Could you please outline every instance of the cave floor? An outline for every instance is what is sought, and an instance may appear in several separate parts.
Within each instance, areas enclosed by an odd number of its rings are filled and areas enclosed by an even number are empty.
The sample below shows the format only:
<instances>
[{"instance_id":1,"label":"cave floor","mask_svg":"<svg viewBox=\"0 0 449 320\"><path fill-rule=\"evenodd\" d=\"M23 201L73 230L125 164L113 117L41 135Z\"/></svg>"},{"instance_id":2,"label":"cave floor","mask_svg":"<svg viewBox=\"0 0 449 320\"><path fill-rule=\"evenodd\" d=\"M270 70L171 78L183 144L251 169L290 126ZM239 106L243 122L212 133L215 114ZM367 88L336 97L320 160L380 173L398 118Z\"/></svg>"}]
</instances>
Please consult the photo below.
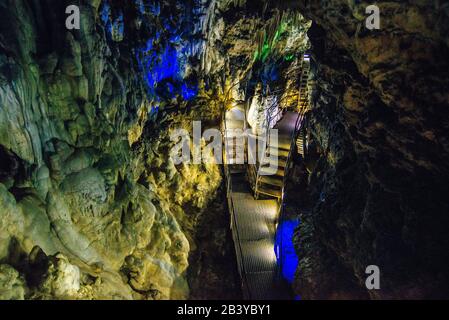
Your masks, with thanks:
<instances>
[{"instance_id":1,"label":"cave floor","mask_svg":"<svg viewBox=\"0 0 449 320\"><path fill-rule=\"evenodd\" d=\"M291 298L290 289L280 278L275 249L275 237L279 212L279 202L274 199L267 200L255 199L246 177L245 172L239 165L230 164L227 179L231 186L230 190L227 194L231 218L231 225L239 270L243 284L243 293L246 298L253 300L287 300ZM291 144L291 134L295 129L298 117L296 113L287 112L277 126L281 135L287 137L279 141L285 141L287 149ZM225 125L226 130L238 128L245 129L243 110L235 107L226 114ZM229 150L229 146L225 144L225 150ZM233 160L231 155L229 163Z\"/></svg>"}]
</instances>

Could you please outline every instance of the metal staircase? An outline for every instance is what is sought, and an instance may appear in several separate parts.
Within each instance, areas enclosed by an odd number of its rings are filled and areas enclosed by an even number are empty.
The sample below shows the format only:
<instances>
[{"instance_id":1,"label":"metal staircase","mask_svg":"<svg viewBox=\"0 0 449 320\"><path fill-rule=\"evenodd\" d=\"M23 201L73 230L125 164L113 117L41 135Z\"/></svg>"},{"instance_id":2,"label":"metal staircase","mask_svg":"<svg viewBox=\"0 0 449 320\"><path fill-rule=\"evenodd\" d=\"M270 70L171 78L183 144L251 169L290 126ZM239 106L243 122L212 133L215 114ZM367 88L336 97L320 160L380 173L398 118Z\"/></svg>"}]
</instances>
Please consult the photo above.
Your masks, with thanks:
<instances>
[{"instance_id":1,"label":"metal staircase","mask_svg":"<svg viewBox=\"0 0 449 320\"><path fill-rule=\"evenodd\" d=\"M306 150L306 140L305 133L304 131L300 131L296 140L297 153L302 156L303 160L304 159Z\"/></svg>"},{"instance_id":2,"label":"metal staircase","mask_svg":"<svg viewBox=\"0 0 449 320\"><path fill-rule=\"evenodd\" d=\"M254 193L256 199L262 195L275 198L281 201L283 197L286 180L291 161L292 153L296 146L303 146L297 150L303 154L304 150L303 148L304 144L302 135L297 135L303 121L305 112L309 109L308 92L308 81L310 69L310 61L306 54L301 63L301 69L300 73L298 102L296 110L281 109L279 104L271 105L267 108L267 116L264 124L267 130L264 136L256 137L263 143L262 158L259 162L255 160L253 165L249 165L248 174ZM278 133L278 139L271 139L270 129L277 129Z\"/></svg>"},{"instance_id":3,"label":"metal staircase","mask_svg":"<svg viewBox=\"0 0 449 320\"><path fill-rule=\"evenodd\" d=\"M308 82L309 78L310 68L310 58L307 54L303 57L301 69L301 74L299 86L298 109L299 112L304 111L304 112L308 110L309 106Z\"/></svg>"},{"instance_id":4,"label":"metal staircase","mask_svg":"<svg viewBox=\"0 0 449 320\"><path fill-rule=\"evenodd\" d=\"M302 64L299 93L297 108L293 110L282 109L276 101L270 104L266 111L266 119L264 125L270 129L278 129L278 139L272 139L268 130L265 134L254 135L250 133L248 138L260 143L246 144L239 134L246 129L247 122L246 115L246 109L240 103L227 111L223 118L223 124L222 131L224 139L224 148L223 153L227 195L229 211L231 216L231 230L236 253L238 268L242 284L242 290L245 298L254 300L267 299L291 299L289 290L284 281L280 281L280 273L282 269L283 259L279 259L279 252L275 253L275 240L278 234L278 226L282 219L283 211L282 200L291 157L297 143L298 133L308 107L307 91L308 61L304 60ZM245 172L249 178L250 186L245 178ZM264 196L269 199L260 200L259 196ZM247 152L254 147L256 152ZM245 150L244 155L242 160L242 150ZM269 168L276 167L274 171Z\"/></svg>"},{"instance_id":5,"label":"metal staircase","mask_svg":"<svg viewBox=\"0 0 449 320\"><path fill-rule=\"evenodd\" d=\"M226 113L224 122L226 126L223 131L224 131L225 160L229 165L241 165L243 170L246 159L245 155L246 151L245 141L243 133L246 127L245 110L244 106L238 105L228 112Z\"/></svg>"}]
</instances>

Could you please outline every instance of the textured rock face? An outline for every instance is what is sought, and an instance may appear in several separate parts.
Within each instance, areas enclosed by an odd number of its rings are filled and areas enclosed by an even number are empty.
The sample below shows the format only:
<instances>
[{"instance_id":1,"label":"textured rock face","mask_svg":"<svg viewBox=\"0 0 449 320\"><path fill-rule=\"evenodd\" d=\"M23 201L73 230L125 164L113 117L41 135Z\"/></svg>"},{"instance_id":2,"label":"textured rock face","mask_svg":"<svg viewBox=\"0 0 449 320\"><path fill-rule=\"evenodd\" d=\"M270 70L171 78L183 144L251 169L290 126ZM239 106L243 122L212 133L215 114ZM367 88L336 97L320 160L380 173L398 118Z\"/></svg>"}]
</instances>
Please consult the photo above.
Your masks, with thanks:
<instances>
[{"instance_id":1,"label":"textured rock face","mask_svg":"<svg viewBox=\"0 0 449 320\"><path fill-rule=\"evenodd\" d=\"M20 275L15 269L8 265L0 265L0 300L23 300L25 296L26 285L24 279Z\"/></svg>"},{"instance_id":2,"label":"textured rock face","mask_svg":"<svg viewBox=\"0 0 449 320\"><path fill-rule=\"evenodd\" d=\"M151 299L188 298L190 284L193 298L236 298L238 292L227 228L220 169L215 165L175 165L169 157L171 130L181 128L191 131L192 120L203 120L204 129L217 126L223 108L243 101L258 104L263 93L278 92L272 96L286 106L297 102L297 60L310 47L305 32L311 25L298 12L314 22L308 34L312 44L314 90L308 130L320 154L317 163L306 163L311 175L307 182L304 167L296 167L291 176L301 181L301 188L289 184L286 207L289 215L303 211L297 237L300 260L295 287L302 298L414 298L447 297L449 253L448 249L448 130L449 74L448 6L438 1L377 1L381 11L381 31L367 31L364 26L366 4L358 1L244 1L224 0L200 1L204 15L198 21L181 13L187 1L160 1L146 13L148 20L143 21L135 4L118 1L106 8L99 0L82 2L82 30L67 32L63 17L68 1L0 1L0 222L0 299ZM189 41L172 36L182 29L192 30L192 43L188 43L189 58L181 80L172 69L152 56L170 38L165 57L172 57L172 47L183 46ZM367 291L364 286L366 265L377 264L381 271L381 291ZM137 63L139 54L157 66ZM176 24L163 16L175 12ZM120 13L126 16L123 34ZM164 78L144 77L168 73ZM196 91L191 88L196 79L199 85Z\"/></svg>"},{"instance_id":3,"label":"textured rock face","mask_svg":"<svg viewBox=\"0 0 449 320\"><path fill-rule=\"evenodd\" d=\"M397 298L420 298L447 297L449 246L447 235L449 225L448 206L448 165L449 147L447 139L449 54L447 32L449 18L447 5L437 2L410 1L406 2L377 1L381 14L381 30L369 31L364 26L366 4L353 1L299 1L300 11L315 23L309 33L313 48L315 91L313 95L313 110L310 116L310 131L321 152L316 168L312 174L310 184L314 206L312 212L302 216L302 227L297 237L301 258L296 286L304 298L342 298L346 297ZM372 264L379 265L381 272L381 290L367 291L364 286L366 267Z\"/></svg>"},{"instance_id":4,"label":"textured rock face","mask_svg":"<svg viewBox=\"0 0 449 320\"><path fill-rule=\"evenodd\" d=\"M188 288L185 276L190 248L188 227L195 216L201 213L220 184L221 176L218 166L176 168L170 160L168 151L172 144L167 131L157 132L151 124L144 130L150 108L128 43L110 41L98 15L100 0L82 5L82 26L80 31L69 32L64 25L66 1L1 1L0 6L4 16L0 24L0 156L1 160L0 179L0 262L0 298L71 299L163 299L188 297ZM113 36L111 40L123 40ZM146 139L140 138L145 131Z\"/></svg>"}]
</instances>

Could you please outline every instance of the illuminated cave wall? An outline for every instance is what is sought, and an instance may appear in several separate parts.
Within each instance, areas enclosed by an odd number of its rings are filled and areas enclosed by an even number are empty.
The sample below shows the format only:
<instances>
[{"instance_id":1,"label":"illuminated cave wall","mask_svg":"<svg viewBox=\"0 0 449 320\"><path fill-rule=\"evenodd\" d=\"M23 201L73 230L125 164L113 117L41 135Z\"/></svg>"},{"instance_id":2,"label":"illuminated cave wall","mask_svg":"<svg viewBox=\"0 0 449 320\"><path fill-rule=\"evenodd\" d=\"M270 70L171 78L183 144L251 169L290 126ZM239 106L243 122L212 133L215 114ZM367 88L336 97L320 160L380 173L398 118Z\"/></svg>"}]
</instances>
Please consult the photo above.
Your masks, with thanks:
<instances>
[{"instance_id":1,"label":"illuminated cave wall","mask_svg":"<svg viewBox=\"0 0 449 320\"><path fill-rule=\"evenodd\" d=\"M159 109L159 104L179 96L186 100L192 100L198 94L198 78L196 66L203 47L203 41L201 31L201 16L206 9L199 0L183 1L141 1L135 1L134 11L136 27L144 34L143 39L133 48L140 72L144 79L147 95L153 105L152 111ZM123 10L119 9L115 10L108 1L103 1L101 8L101 19L111 40L118 42L122 41L126 35L123 19Z\"/></svg>"},{"instance_id":2,"label":"illuminated cave wall","mask_svg":"<svg viewBox=\"0 0 449 320\"><path fill-rule=\"evenodd\" d=\"M190 249L194 250L196 221L214 198L222 180L218 166L194 167L175 167L169 158L171 125L182 126L189 116L154 112L157 107L178 110L185 108L198 91L193 69L194 41L190 47L187 41L191 34L182 34L181 30L193 30L189 24L194 15L178 13L178 19L185 17L184 22L160 19L150 11L146 15L132 2L111 2L109 8L98 1L87 1L80 4L82 30L69 32L64 25L65 9L71 1L2 1L0 5L3 17L0 23L0 58L1 72L0 107L0 155L2 159L0 181L0 298L55 299L184 299L190 297L187 277ZM159 39L154 38L150 28L159 29L163 33ZM179 4L179 11L186 10L184 1L172 1ZM150 42L154 50L145 50ZM172 26L164 29L161 24Z\"/></svg>"},{"instance_id":3,"label":"illuminated cave wall","mask_svg":"<svg viewBox=\"0 0 449 320\"><path fill-rule=\"evenodd\" d=\"M181 127L190 130L192 120L203 120L205 128L218 126L224 101L234 102L262 83L264 90L276 80L278 88L283 88L296 54L307 49L306 26L296 31L301 37L294 36L290 27L279 31L279 10L271 6L265 14L259 4L230 1L87 1L80 4L82 18L80 31L67 31L62 18L69 1L47 2L10 1L0 3L5 17L0 23L1 100L0 136L2 167L0 176L1 212L0 271L1 297L37 299L58 298L92 299L107 298L130 299L147 299L235 297L240 294L226 216L220 168L214 165L198 166L175 166L169 157L171 130ZM254 35L261 30L267 30L265 41L256 41ZM216 215L213 232L207 229L212 214ZM284 66L276 68L277 61L284 61ZM290 26L291 14L283 22ZM268 52L264 42L271 42ZM225 96L233 85L231 96Z\"/></svg>"},{"instance_id":4,"label":"illuminated cave wall","mask_svg":"<svg viewBox=\"0 0 449 320\"><path fill-rule=\"evenodd\" d=\"M311 200L310 211L303 211L297 239L300 258L296 287L302 298L367 298L382 299L447 297L449 249L447 234L449 226L448 205L448 166L449 146L447 142L448 114L448 7L441 2L423 1L377 1L381 14L381 29L372 31L364 29L366 2L327 0L323 1L297 1L300 11L315 22L308 34L312 44L313 76L316 86L312 99L313 105L309 125L312 141L317 147L319 156L315 158L309 186ZM381 290L367 290L365 285L367 265L378 265L381 272Z\"/></svg>"},{"instance_id":5,"label":"illuminated cave wall","mask_svg":"<svg viewBox=\"0 0 449 320\"><path fill-rule=\"evenodd\" d=\"M204 128L218 126L224 101L232 102L244 98L245 87L249 92L259 84L276 81L281 89L294 61L291 55L306 50L305 27L299 30L300 38L293 37L290 29L266 34L271 46L260 58L257 53L265 44L254 39L255 31L276 29L279 11L271 7L264 13L259 5L252 3L237 5L232 1L87 1L80 4L82 18L81 31L67 31L62 18L69 1L46 1L34 2L9 0L0 3L5 18L0 23L0 53L1 73L0 156L2 160L0 175L1 226L0 255L0 296L33 299L65 298L76 299L148 299L236 297L240 294L226 216L220 168L216 165L194 166L175 166L169 157L171 129L180 128L191 129L191 120L203 120ZM212 214L216 215L213 233L208 228ZM285 61L282 68L275 67L276 61ZM225 94L236 83L229 98ZM288 56L282 52L289 47Z\"/></svg>"},{"instance_id":6,"label":"illuminated cave wall","mask_svg":"<svg viewBox=\"0 0 449 320\"><path fill-rule=\"evenodd\" d=\"M355 29L364 19L357 2L321 1L322 6L308 1L277 1L191 0L81 1L82 30L67 32L63 17L70 0L53 1L1 0L2 18L0 22L0 207L0 298L59 299L110 299L231 298L239 295L226 218L220 167L216 166L175 166L169 157L171 130L181 127L190 131L192 120L203 120L205 128L218 126L223 106L249 101L257 103L265 92L276 92L276 99L289 106L297 100L297 60L309 49L312 55L313 107L309 120L309 132L319 157L307 165L312 174L305 178L303 165L295 166L286 198L289 217L296 222L300 212L300 227L287 223L280 239L290 257L283 272L301 298L357 298L442 297L447 286L447 162L447 69L447 8L416 1L410 4L383 0L385 30L373 36ZM364 266L377 263L383 271L382 291L367 292L364 287ZM295 252L300 263L294 278ZM314 21L313 26L297 12Z\"/></svg>"}]
</instances>

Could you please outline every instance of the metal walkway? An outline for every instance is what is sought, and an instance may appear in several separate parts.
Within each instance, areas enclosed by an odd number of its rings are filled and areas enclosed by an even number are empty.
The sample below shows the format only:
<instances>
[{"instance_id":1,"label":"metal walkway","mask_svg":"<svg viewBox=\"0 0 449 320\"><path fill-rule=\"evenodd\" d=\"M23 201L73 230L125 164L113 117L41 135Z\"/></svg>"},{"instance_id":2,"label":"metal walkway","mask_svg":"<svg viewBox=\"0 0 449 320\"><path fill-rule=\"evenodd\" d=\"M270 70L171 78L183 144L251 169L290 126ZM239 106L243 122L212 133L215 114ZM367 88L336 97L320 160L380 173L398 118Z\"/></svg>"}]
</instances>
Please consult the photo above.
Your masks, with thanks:
<instances>
[{"instance_id":1,"label":"metal walkway","mask_svg":"<svg viewBox=\"0 0 449 320\"><path fill-rule=\"evenodd\" d=\"M231 228L237 256L239 270L242 282L244 297L251 300L266 300L289 299L289 289L278 276L278 271L277 261L274 249L274 240L276 232L276 226L279 216L279 203L276 199L264 200L256 200L245 175L245 169L240 165L234 163L235 150L242 146L230 146L225 145L226 154L225 161L226 165L227 189L228 203L231 216ZM232 130L238 128L243 129L244 123L241 112L237 109L232 109L225 118L225 133L227 128Z\"/></svg>"},{"instance_id":2,"label":"metal walkway","mask_svg":"<svg viewBox=\"0 0 449 320\"><path fill-rule=\"evenodd\" d=\"M274 250L274 240L279 209L277 200L255 200L243 173L231 173L228 179L232 185L229 200L232 204L232 229L238 257L245 298L253 300L266 300L289 299L288 289L278 278L278 271L276 258Z\"/></svg>"},{"instance_id":3,"label":"metal walkway","mask_svg":"<svg viewBox=\"0 0 449 320\"><path fill-rule=\"evenodd\" d=\"M301 70L298 93L298 105L294 111L282 110L276 104L267 107L267 118L263 127L277 129L279 135L277 139L271 139L269 135L256 137L264 142L263 156L261 161L254 162L254 156L244 155L248 149L255 147L247 144L241 134L240 138L235 132L243 133L247 127L246 110L244 106L240 105L235 106L226 112L223 119L224 147L224 165L226 178L228 206L231 216L231 227L242 285L244 297L251 300L264 300L291 299L290 288L281 278L280 273L282 267L278 266L278 258L282 261L282 253L278 252L279 258L275 253L275 240L278 224L281 220L281 210L286 180L293 150L297 149L296 140L303 141L296 136L304 119L304 115L308 108L307 85L308 74L310 66L308 55L304 55L301 65ZM266 176L267 166L275 171ZM268 196L269 200L259 199L259 195ZM276 250L281 251L282 244L276 244Z\"/></svg>"}]
</instances>

